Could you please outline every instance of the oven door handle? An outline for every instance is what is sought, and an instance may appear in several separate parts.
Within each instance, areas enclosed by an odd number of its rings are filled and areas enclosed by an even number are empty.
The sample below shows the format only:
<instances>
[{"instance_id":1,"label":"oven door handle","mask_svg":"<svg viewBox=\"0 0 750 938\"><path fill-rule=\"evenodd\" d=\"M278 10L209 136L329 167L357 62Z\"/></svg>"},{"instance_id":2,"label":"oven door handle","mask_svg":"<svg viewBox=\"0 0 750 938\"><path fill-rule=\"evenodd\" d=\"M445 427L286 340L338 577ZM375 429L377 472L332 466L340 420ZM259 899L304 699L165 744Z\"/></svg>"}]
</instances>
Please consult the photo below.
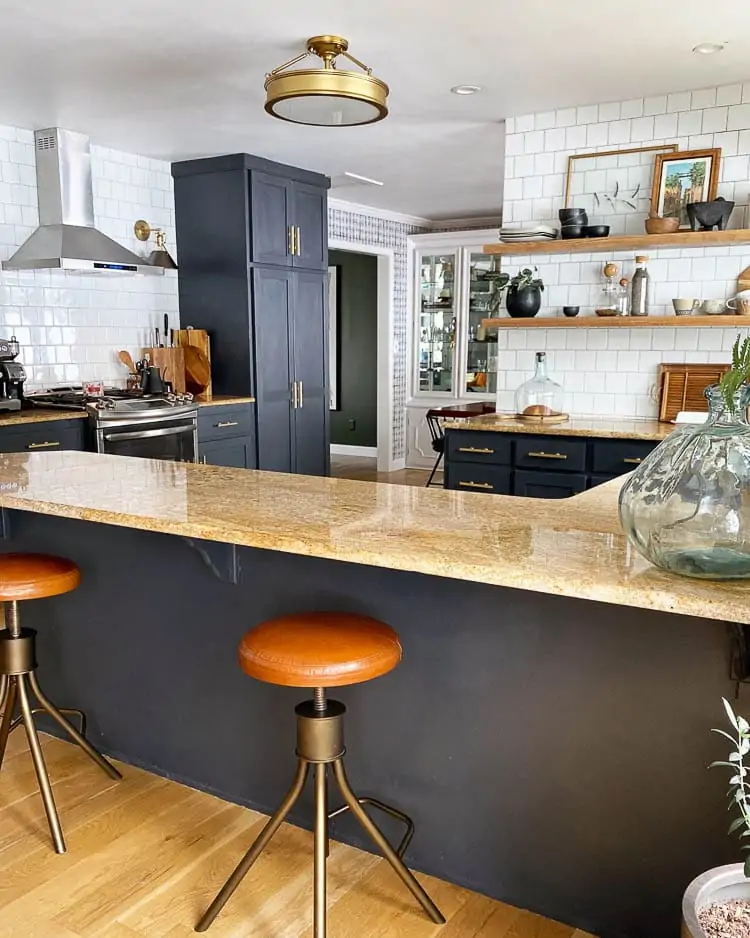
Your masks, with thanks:
<instances>
[{"instance_id":1,"label":"oven door handle","mask_svg":"<svg viewBox=\"0 0 750 938\"><path fill-rule=\"evenodd\" d=\"M126 441L183 434L188 433L192 435L193 431L193 427L189 425L183 425L184 426L166 427L129 432L103 432L103 439L108 442Z\"/></svg>"}]
</instances>

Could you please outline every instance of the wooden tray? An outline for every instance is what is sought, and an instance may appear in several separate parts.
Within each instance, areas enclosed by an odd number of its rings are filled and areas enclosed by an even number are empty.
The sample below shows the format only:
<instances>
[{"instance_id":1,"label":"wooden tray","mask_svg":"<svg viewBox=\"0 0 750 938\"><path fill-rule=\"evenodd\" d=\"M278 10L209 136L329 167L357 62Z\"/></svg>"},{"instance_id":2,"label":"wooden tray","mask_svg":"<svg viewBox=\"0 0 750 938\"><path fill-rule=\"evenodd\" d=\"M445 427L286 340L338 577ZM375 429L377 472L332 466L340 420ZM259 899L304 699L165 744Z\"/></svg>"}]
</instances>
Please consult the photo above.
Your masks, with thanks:
<instances>
[{"instance_id":1,"label":"wooden tray","mask_svg":"<svg viewBox=\"0 0 750 938\"><path fill-rule=\"evenodd\" d=\"M708 412L708 403L704 395L705 388L720 381L721 377L731 368L731 364L672 364L664 363L660 365L659 378L660 398L659 411L659 421L672 422L680 411Z\"/></svg>"},{"instance_id":2,"label":"wooden tray","mask_svg":"<svg viewBox=\"0 0 750 938\"><path fill-rule=\"evenodd\" d=\"M208 383L204 391L196 395L196 400L201 401L208 401L212 400L212 383L210 375L210 365L211 359L209 334L206 330L189 328L175 331L174 336L175 345L179 347L192 346L198 349L205 357L209 366L209 370Z\"/></svg>"}]
</instances>

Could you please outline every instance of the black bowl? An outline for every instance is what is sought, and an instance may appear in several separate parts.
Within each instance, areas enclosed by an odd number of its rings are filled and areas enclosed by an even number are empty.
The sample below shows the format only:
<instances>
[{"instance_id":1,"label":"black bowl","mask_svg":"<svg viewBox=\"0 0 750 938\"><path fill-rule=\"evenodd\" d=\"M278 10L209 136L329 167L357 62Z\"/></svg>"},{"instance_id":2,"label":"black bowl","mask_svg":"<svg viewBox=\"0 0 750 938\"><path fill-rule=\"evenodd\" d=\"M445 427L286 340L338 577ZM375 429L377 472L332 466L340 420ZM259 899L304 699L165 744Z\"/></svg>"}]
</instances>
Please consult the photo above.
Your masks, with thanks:
<instances>
[{"instance_id":1,"label":"black bowl","mask_svg":"<svg viewBox=\"0 0 750 938\"><path fill-rule=\"evenodd\" d=\"M580 306L563 306L563 312L564 316L569 317L573 317L577 316L580 310Z\"/></svg>"},{"instance_id":2,"label":"black bowl","mask_svg":"<svg viewBox=\"0 0 750 938\"><path fill-rule=\"evenodd\" d=\"M564 225L561 229L561 235L562 239L576 239L583 238L585 227L581 225Z\"/></svg>"},{"instance_id":3,"label":"black bowl","mask_svg":"<svg viewBox=\"0 0 750 938\"><path fill-rule=\"evenodd\" d=\"M606 225L594 225L590 226L585 226L583 230L583 237L590 238L605 238L609 236L610 232L610 226Z\"/></svg>"},{"instance_id":4,"label":"black bowl","mask_svg":"<svg viewBox=\"0 0 750 938\"><path fill-rule=\"evenodd\" d=\"M581 217L586 217L587 213L585 209L569 208L571 209L563 209L559 210L558 215L561 221L564 223L573 219Z\"/></svg>"}]
</instances>

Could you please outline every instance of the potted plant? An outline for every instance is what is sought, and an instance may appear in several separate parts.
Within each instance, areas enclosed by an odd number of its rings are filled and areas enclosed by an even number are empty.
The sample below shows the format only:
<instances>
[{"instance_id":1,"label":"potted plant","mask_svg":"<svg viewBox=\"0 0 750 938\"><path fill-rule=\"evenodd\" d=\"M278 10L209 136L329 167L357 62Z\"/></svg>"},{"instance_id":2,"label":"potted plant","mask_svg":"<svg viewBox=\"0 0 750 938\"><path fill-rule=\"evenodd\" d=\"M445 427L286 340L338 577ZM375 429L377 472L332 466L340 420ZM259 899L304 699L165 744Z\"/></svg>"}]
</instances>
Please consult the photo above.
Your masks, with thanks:
<instances>
[{"instance_id":1,"label":"potted plant","mask_svg":"<svg viewBox=\"0 0 750 938\"><path fill-rule=\"evenodd\" d=\"M537 275L539 269L535 268L522 268L509 282L506 306L510 316L516 318L530 318L536 315L540 308L544 283Z\"/></svg>"},{"instance_id":2,"label":"potted plant","mask_svg":"<svg viewBox=\"0 0 750 938\"><path fill-rule=\"evenodd\" d=\"M744 862L715 868L701 875L690 884L683 898L683 938L745 938L750 932L750 853ZM730 769L730 809L735 808L740 814L732 820L728 830L730 834L738 833L741 838L750 838L750 768L746 763L750 750L750 724L743 718L735 714L729 702L724 698L724 705L733 734L720 730L713 730L730 741L732 748L727 761L716 762L711 765ZM741 848L750 852L750 841Z\"/></svg>"}]
</instances>

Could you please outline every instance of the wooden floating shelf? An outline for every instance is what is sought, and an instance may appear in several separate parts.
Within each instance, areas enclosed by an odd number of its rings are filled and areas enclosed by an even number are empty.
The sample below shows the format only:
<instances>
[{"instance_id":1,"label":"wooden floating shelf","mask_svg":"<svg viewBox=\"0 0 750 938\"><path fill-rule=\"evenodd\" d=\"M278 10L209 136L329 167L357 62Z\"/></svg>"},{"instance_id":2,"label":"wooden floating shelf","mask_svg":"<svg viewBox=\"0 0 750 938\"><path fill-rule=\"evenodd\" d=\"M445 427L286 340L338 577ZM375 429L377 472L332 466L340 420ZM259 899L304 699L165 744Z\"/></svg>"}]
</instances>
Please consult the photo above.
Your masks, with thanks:
<instances>
[{"instance_id":1,"label":"wooden floating shelf","mask_svg":"<svg viewBox=\"0 0 750 938\"><path fill-rule=\"evenodd\" d=\"M750 328L750 317L731 315L704 315L628 317L610 316L601 317L596 315L579 317L499 318L485 319L481 322L486 329L525 328L668 328L703 327L723 327Z\"/></svg>"},{"instance_id":2,"label":"wooden floating shelf","mask_svg":"<svg viewBox=\"0 0 750 938\"><path fill-rule=\"evenodd\" d=\"M750 229L698 232L686 231L679 231L673 234L616 236L601 238L534 241L518 243L497 243L485 245L483 251L488 255L574 254L579 253L610 253L634 250L647 252L654 249L672 247L702 247L746 244L750 245Z\"/></svg>"}]
</instances>

